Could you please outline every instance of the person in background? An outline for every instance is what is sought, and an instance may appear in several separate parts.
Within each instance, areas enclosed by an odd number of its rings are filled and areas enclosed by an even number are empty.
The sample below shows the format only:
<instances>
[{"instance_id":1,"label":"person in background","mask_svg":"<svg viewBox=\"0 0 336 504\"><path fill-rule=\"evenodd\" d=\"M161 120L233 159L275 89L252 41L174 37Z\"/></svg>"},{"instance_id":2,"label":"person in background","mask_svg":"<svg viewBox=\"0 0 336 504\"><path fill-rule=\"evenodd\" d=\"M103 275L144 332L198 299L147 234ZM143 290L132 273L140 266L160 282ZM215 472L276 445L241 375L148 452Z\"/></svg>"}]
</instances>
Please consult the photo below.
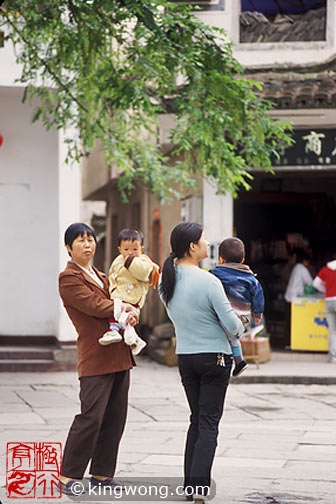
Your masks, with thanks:
<instances>
[{"instance_id":1,"label":"person in background","mask_svg":"<svg viewBox=\"0 0 336 504\"><path fill-rule=\"evenodd\" d=\"M291 272L289 280L284 297L287 302L291 303L292 299L297 296L304 296L304 289L305 285L313 285L313 279L308 269L310 262L310 257L307 253L300 249L294 249L293 253L296 257L296 263Z\"/></svg>"},{"instance_id":2,"label":"person in background","mask_svg":"<svg viewBox=\"0 0 336 504\"><path fill-rule=\"evenodd\" d=\"M327 263L318 273L313 282L313 286L319 291L325 294L326 306L326 313L329 329L329 362L336 363L336 259Z\"/></svg>"},{"instance_id":3,"label":"person in background","mask_svg":"<svg viewBox=\"0 0 336 504\"><path fill-rule=\"evenodd\" d=\"M210 491L211 471L216 449L219 423L223 413L224 402L230 377L232 362L231 349L227 334L233 337L240 337L244 330L243 324L235 313L218 278L199 268L199 262L207 257L209 244L205 239L202 226L192 222L183 222L172 230L170 238L172 252L164 262L159 290L169 317L174 324L176 336L176 349L179 371L191 412L184 457L184 487L187 497L201 504Z\"/></svg>"},{"instance_id":4,"label":"person in background","mask_svg":"<svg viewBox=\"0 0 336 504\"><path fill-rule=\"evenodd\" d=\"M286 322L286 326L287 344L291 343L290 342L291 308L291 303L294 297L299 296L304 296L304 289L306 285L313 285L313 279L308 269L310 262L310 256L306 252L301 249L294 249L292 255L295 255L296 262L291 272L284 297L287 303L285 316Z\"/></svg>"},{"instance_id":5,"label":"person in background","mask_svg":"<svg viewBox=\"0 0 336 504\"><path fill-rule=\"evenodd\" d=\"M239 238L231 237L222 241L219 247L219 264L209 271L221 281L230 302L236 313L242 321L248 323L252 320L256 326L260 324L264 308L264 296L262 287L252 270L244 263L245 259L245 245ZM232 350L235 366L233 372L233 376L238 376L249 366L243 358L241 346L239 339L233 339L228 335Z\"/></svg>"}]
</instances>

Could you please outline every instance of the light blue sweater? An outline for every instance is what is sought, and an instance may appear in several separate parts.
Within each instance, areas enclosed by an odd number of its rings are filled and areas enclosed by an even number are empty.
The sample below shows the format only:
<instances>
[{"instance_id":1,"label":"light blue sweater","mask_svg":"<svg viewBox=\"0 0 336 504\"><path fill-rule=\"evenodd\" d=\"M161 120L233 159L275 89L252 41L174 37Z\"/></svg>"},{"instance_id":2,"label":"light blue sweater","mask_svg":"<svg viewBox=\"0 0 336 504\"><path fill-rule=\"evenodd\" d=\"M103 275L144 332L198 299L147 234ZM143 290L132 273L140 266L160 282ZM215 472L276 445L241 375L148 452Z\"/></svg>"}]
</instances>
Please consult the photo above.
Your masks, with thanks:
<instances>
[{"instance_id":1,"label":"light blue sweater","mask_svg":"<svg viewBox=\"0 0 336 504\"><path fill-rule=\"evenodd\" d=\"M233 336L240 336L243 332L243 325L234 312L228 300L220 280L206 271L196 267L176 266L176 284L172 299L168 303L167 314L175 326L176 338L176 354L182 354L220 352L231 354L231 348L225 332ZM220 326L219 318L225 329Z\"/></svg>"}]
</instances>

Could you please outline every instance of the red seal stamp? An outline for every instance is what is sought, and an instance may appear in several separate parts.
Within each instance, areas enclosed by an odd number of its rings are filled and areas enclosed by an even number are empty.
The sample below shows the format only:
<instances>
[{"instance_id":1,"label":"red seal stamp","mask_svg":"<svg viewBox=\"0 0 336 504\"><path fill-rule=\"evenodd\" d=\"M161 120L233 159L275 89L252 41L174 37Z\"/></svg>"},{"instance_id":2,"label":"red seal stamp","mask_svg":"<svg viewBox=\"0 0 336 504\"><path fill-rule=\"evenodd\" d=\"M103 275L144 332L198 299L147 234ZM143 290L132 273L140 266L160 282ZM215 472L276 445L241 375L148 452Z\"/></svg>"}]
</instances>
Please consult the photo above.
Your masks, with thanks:
<instances>
[{"instance_id":1,"label":"red seal stamp","mask_svg":"<svg viewBox=\"0 0 336 504\"><path fill-rule=\"evenodd\" d=\"M32 442L12 442L7 443L6 460L6 486L8 498L60 498L61 496L57 489L60 472L62 456L62 450L61 443L47 442L36 443Z\"/></svg>"}]
</instances>

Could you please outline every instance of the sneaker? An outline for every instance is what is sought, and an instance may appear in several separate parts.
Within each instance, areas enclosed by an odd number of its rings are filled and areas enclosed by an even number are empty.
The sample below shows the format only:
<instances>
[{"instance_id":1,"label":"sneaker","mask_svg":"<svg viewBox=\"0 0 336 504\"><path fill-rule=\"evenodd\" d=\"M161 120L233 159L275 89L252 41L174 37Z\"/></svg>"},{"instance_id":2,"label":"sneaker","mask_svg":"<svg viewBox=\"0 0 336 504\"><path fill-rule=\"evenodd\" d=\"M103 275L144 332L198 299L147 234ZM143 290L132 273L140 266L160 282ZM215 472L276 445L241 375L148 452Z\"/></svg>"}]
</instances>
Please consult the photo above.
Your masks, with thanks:
<instances>
[{"instance_id":1,"label":"sneaker","mask_svg":"<svg viewBox=\"0 0 336 504\"><path fill-rule=\"evenodd\" d=\"M59 480L57 487L58 491L63 494L73 496L77 496L81 495L85 492L85 488L83 483L81 481L75 480L71 480L66 483L64 483Z\"/></svg>"},{"instance_id":2,"label":"sneaker","mask_svg":"<svg viewBox=\"0 0 336 504\"><path fill-rule=\"evenodd\" d=\"M132 354L136 356L137 355L146 347L147 343L143 340L140 338L138 338L135 344L131 346Z\"/></svg>"},{"instance_id":3,"label":"sneaker","mask_svg":"<svg viewBox=\"0 0 336 504\"><path fill-rule=\"evenodd\" d=\"M264 326L261 322L260 324L254 327L251 331L251 337L253 338L258 334L264 330Z\"/></svg>"},{"instance_id":4,"label":"sneaker","mask_svg":"<svg viewBox=\"0 0 336 504\"><path fill-rule=\"evenodd\" d=\"M244 372L244 371L248 366L247 362L243 360L242 361L235 365L234 369L232 373L232 376L238 376L242 373Z\"/></svg>"},{"instance_id":5,"label":"sneaker","mask_svg":"<svg viewBox=\"0 0 336 504\"><path fill-rule=\"evenodd\" d=\"M125 486L121 483L114 479L115 478L108 477L104 480L99 480L92 476L90 480L91 485L95 485L101 487L112 487L125 488Z\"/></svg>"},{"instance_id":6,"label":"sneaker","mask_svg":"<svg viewBox=\"0 0 336 504\"><path fill-rule=\"evenodd\" d=\"M110 331L108 331L98 340L99 344L105 346L114 343L122 341L122 337L119 333L118 331L114 330Z\"/></svg>"},{"instance_id":7,"label":"sneaker","mask_svg":"<svg viewBox=\"0 0 336 504\"><path fill-rule=\"evenodd\" d=\"M209 499L205 496L200 495L196 494L195 493L193 497L194 501L194 504L207 504L208 500Z\"/></svg>"}]
</instances>

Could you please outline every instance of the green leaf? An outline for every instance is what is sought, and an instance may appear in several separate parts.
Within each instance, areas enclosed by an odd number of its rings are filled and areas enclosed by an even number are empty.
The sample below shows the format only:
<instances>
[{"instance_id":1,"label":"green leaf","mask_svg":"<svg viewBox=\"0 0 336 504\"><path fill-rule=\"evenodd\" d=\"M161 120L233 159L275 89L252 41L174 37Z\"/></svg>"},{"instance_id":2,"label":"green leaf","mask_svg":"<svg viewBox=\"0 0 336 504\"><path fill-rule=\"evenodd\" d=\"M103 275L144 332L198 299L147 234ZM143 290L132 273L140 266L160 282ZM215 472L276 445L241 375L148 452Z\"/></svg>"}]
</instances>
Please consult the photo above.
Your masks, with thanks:
<instances>
[{"instance_id":1,"label":"green leaf","mask_svg":"<svg viewBox=\"0 0 336 504\"><path fill-rule=\"evenodd\" d=\"M158 0L10 0L3 11L0 26L6 25L6 35L14 44L17 61L23 67L19 82L25 86L23 100L39 99L39 104L34 113L32 121L41 120L47 130L53 127L65 129L73 127L79 130L79 138L67 138L68 159L79 159L82 152L89 153L99 144L104 152L107 163L119 166L124 171L118 183L124 202L139 180L163 200L182 195L185 187L194 187L200 176L216 179L219 193L229 192L235 195L240 187L248 188L251 177L249 166L271 171L270 156L291 143L289 124L274 121L268 114L271 104L259 98L255 92L262 89L261 83L244 78L242 66L233 56L231 45L224 30L208 26L196 18L190 6ZM173 126L169 134L171 145L160 145L160 130L164 114L171 114ZM168 149L175 162L163 155Z\"/></svg>"}]
</instances>

